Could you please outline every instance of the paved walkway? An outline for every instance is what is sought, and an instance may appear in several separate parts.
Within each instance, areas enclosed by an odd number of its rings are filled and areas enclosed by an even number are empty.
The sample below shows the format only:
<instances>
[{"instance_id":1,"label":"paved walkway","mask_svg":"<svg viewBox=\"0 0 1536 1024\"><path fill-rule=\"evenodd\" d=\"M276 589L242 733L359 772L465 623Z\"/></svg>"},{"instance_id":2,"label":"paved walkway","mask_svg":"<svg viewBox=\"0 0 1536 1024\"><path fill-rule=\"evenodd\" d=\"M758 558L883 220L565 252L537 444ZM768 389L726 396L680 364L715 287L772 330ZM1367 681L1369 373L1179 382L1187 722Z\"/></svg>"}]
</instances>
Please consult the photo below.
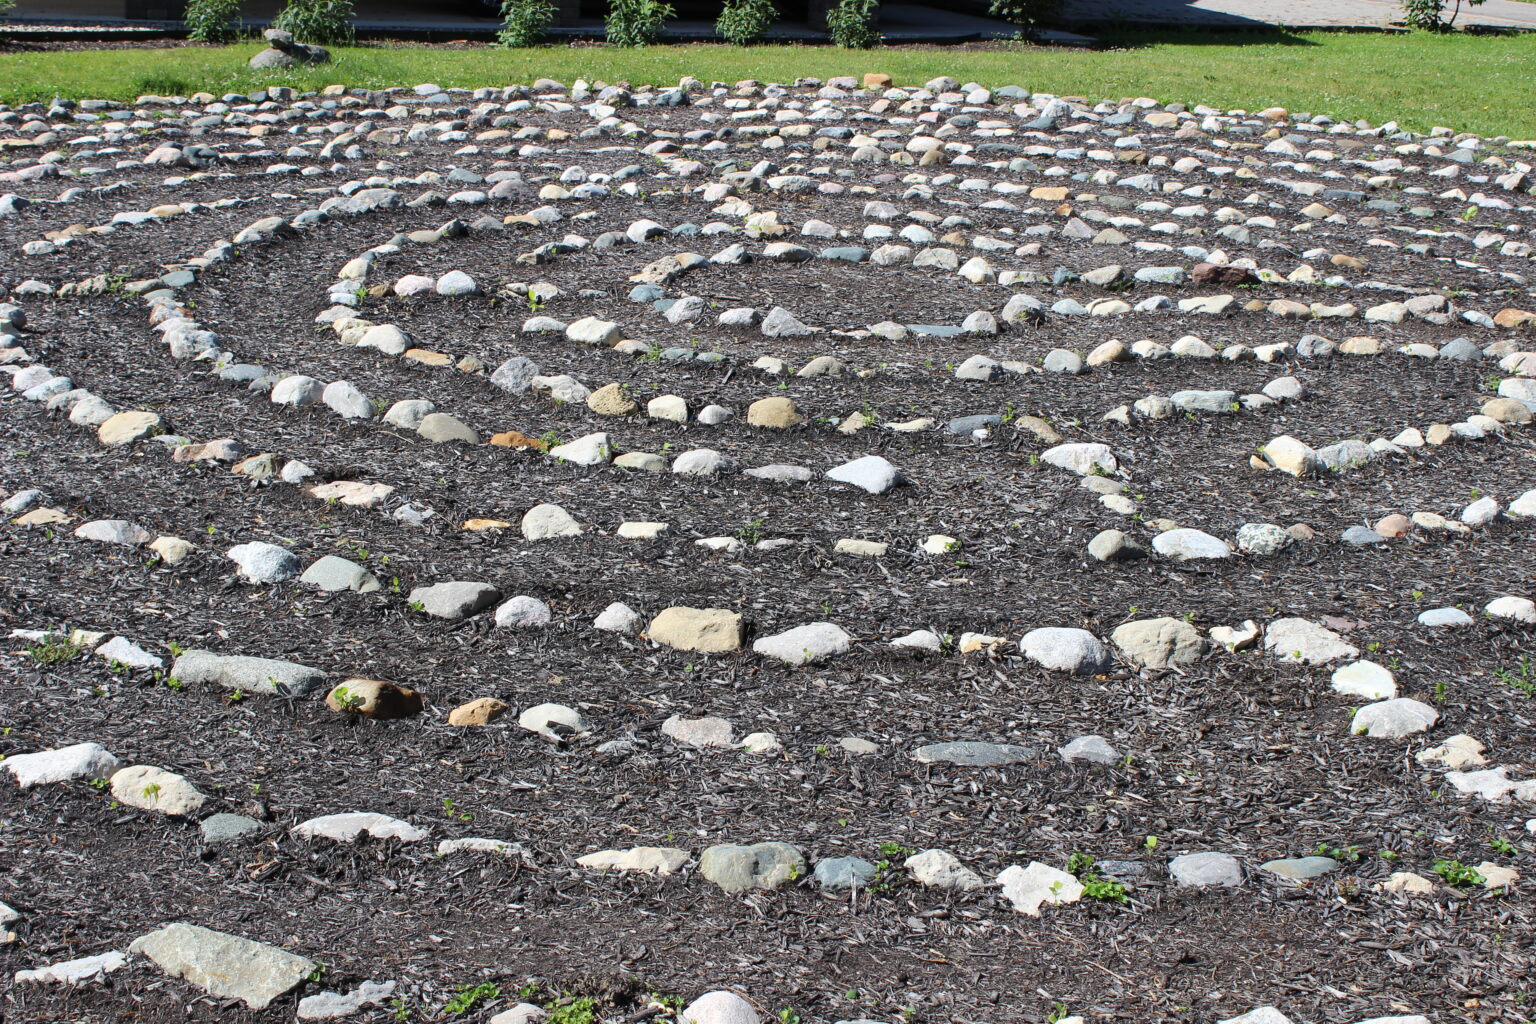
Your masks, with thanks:
<instances>
[{"instance_id":1,"label":"paved walkway","mask_svg":"<svg viewBox=\"0 0 1536 1024\"><path fill-rule=\"evenodd\" d=\"M1068 20L1084 24L1126 23L1255 29L1266 25L1281 25L1292 28L1384 27L1402 23L1402 6L1397 0L1067 0L1065 9ZM1489 0L1480 7L1469 7L1464 4L1455 25L1482 25L1536 30L1536 4L1507 0ZM1453 9L1455 0L1448 0L1447 9Z\"/></svg>"}]
</instances>

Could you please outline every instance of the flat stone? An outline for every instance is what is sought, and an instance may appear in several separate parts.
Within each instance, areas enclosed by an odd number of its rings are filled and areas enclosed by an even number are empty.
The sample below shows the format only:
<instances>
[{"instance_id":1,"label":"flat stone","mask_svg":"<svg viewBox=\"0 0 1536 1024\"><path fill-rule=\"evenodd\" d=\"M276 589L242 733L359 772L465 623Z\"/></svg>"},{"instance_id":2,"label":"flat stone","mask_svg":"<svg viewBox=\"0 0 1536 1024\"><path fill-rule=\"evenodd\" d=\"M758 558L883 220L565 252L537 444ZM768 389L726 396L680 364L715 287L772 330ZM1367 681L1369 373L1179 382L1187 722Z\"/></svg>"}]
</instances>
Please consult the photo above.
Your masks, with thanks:
<instances>
[{"instance_id":1,"label":"flat stone","mask_svg":"<svg viewBox=\"0 0 1536 1024\"><path fill-rule=\"evenodd\" d=\"M413 607L419 605L422 612L433 617L451 620L460 620L474 615L498 601L501 595L498 589L486 583L466 581L453 581L415 588L409 594L408 601Z\"/></svg>"},{"instance_id":2,"label":"flat stone","mask_svg":"<svg viewBox=\"0 0 1536 1024\"><path fill-rule=\"evenodd\" d=\"M101 954L57 963L33 970L22 970L14 973L13 980L16 985L32 984L61 985L73 987L102 983L108 975L122 968L128 962L125 953L114 950Z\"/></svg>"},{"instance_id":3,"label":"flat stone","mask_svg":"<svg viewBox=\"0 0 1536 1024\"><path fill-rule=\"evenodd\" d=\"M719 844L706 849L700 857L699 873L726 892L733 894L753 889L773 890L803 875L806 869L805 858L795 847L783 842L766 842L750 845Z\"/></svg>"},{"instance_id":4,"label":"flat stone","mask_svg":"<svg viewBox=\"0 0 1536 1024\"><path fill-rule=\"evenodd\" d=\"M297 1017L301 1020L313 1020L330 1019L355 1015L363 1008L380 1005L395 994L395 981L381 982L366 981L350 992L345 993L326 991L304 997L298 1002Z\"/></svg>"},{"instance_id":5,"label":"flat stone","mask_svg":"<svg viewBox=\"0 0 1536 1024\"><path fill-rule=\"evenodd\" d=\"M415 842L427 838L428 832L397 818L374 812L347 812L311 818L293 827L292 833L299 838L310 839L322 838L351 844L364 835L377 839L397 839L403 842Z\"/></svg>"},{"instance_id":6,"label":"flat stone","mask_svg":"<svg viewBox=\"0 0 1536 1024\"><path fill-rule=\"evenodd\" d=\"M1397 697L1397 688L1393 674L1377 663L1367 660L1359 660L1336 669L1331 678L1331 686L1334 691L1345 695L1361 697L1373 701Z\"/></svg>"},{"instance_id":7,"label":"flat stone","mask_svg":"<svg viewBox=\"0 0 1536 1024\"><path fill-rule=\"evenodd\" d=\"M185 923L175 923L141 937L130 945L128 952L148 957L167 974L182 979L218 998L242 1000L252 1010L260 1010L307 979L318 968L316 962L269 945Z\"/></svg>"},{"instance_id":8,"label":"flat stone","mask_svg":"<svg viewBox=\"0 0 1536 1024\"><path fill-rule=\"evenodd\" d=\"M243 815L227 813L217 813L203 820L199 825L204 843L209 845L236 840L261 828L261 823L254 819Z\"/></svg>"},{"instance_id":9,"label":"flat stone","mask_svg":"<svg viewBox=\"0 0 1536 1024\"><path fill-rule=\"evenodd\" d=\"M51 750L12 755L0 762L0 768L9 771L20 789L81 779L108 779L120 768L120 761L106 749L95 743L85 742Z\"/></svg>"},{"instance_id":10,"label":"flat stone","mask_svg":"<svg viewBox=\"0 0 1536 1024\"><path fill-rule=\"evenodd\" d=\"M1038 751L1031 747L975 741L958 741L931 744L920 747L914 752L914 759L923 763L945 763L971 767L990 767L1032 761L1038 756Z\"/></svg>"},{"instance_id":11,"label":"flat stone","mask_svg":"<svg viewBox=\"0 0 1536 1024\"><path fill-rule=\"evenodd\" d=\"M1119 468L1119 464L1109 447L1100 443L1069 443L1054 446L1041 454L1041 461L1053 466L1068 470L1081 476L1099 473L1114 474Z\"/></svg>"},{"instance_id":12,"label":"flat stone","mask_svg":"<svg viewBox=\"0 0 1536 1024\"><path fill-rule=\"evenodd\" d=\"M674 714L662 723L661 733L681 743L700 748L731 748L736 745L732 726L727 720L717 717L688 718Z\"/></svg>"},{"instance_id":13,"label":"flat stone","mask_svg":"<svg viewBox=\"0 0 1536 1024\"><path fill-rule=\"evenodd\" d=\"M681 606L666 608L653 619L644 634L654 642L680 650L708 653L728 653L740 649L742 642L742 620L740 614L724 609L700 609Z\"/></svg>"},{"instance_id":14,"label":"flat stone","mask_svg":"<svg viewBox=\"0 0 1536 1024\"><path fill-rule=\"evenodd\" d=\"M876 866L872 863L859 857L846 856L819 860L814 868L814 876L818 884L825 889L847 889L867 887L876 875Z\"/></svg>"},{"instance_id":15,"label":"flat stone","mask_svg":"<svg viewBox=\"0 0 1536 1024\"><path fill-rule=\"evenodd\" d=\"M1324 856L1308 856L1299 858L1271 860L1260 865L1260 870L1270 874L1297 881L1308 881L1337 870L1340 866L1338 861Z\"/></svg>"},{"instance_id":16,"label":"flat stone","mask_svg":"<svg viewBox=\"0 0 1536 1024\"><path fill-rule=\"evenodd\" d=\"M854 460L828 471L826 475L830 480L855 486L871 494L883 494L899 484L903 480L898 469L881 456L871 455Z\"/></svg>"},{"instance_id":17,"label":"flat stone","mask_svg":"<svg viewBox=\"0 0 1536 1024\"><path fill-rule=\"evenodd\" d=\"M1448 607L1425 610L1416 617L1416 621L1421 625L1434 628L1461 627L1472 625L1474 620L1469 614L1458 608Z\"/></svg>"},{"instance_id":18,"label":"flat stone","mask_svg":"<svg viewBox=\"0 0 1536 1024\"><path fill-rule=\"evenodd\" d=\"M1158 553L1181 561L1203 559L1223 559L1231 556L1232 548L1224 541L1199 530L1188 528L1180 528L1161 533L1153 539L1153 549Z\"/></svg>"},{"instance_id":19,"label":"flat stone","mask_svg":"<svg viewBox=\"0 0 1536 1024\"><path fill-rule=\"evenodd\" d=\"M753 652L797 666L821 661L847 652L850 648L851 636L839 626L829 622L819 622L796 627L779 634L760 637L753 643Z\"/></svg>"},{"instance_id":20,"label":"flat stone","mask_svg":"<svg viewBox=\"0 0 1536 1024\"><path fill-rule=\"evenodd\" d=\"M380 581L360 565L347 559L332 555L327 555L315 561L300 575L300 582L314 586L326 592L350 591L360 593L374 592L381 589Z\"/></svg>"},{"instance_id":21,"label":"flat stone","mask_svg":"<svg viewBox=\"0 0 1536 1024\"><path fill-rule=\"evenodd\" d=\"M149 437L164 433L164 423L157 414L143 411L128 411L113 415L99 425L97 433L98 439L102 444L113 447L124 446Z\"/></svg>"},{"instance_id":22,"label":"flat stone","mask_svg":"<svg viewBox=\"0 0 1536 1024\"><path fill-rule=\"evenodd\" d=\"M323 685L327 677L322 670L288 661L255 657L222 655L207 650L195 649L180 655L172 665L171 675L185 684L209 684L250 693L272 695L306 696Z\"/></svg>"},{"instance_id":23,"label":"flat stone","mask_svg":"<svg viewBox=\"0 0 1536 1024\"><path fill-rule=\"evenodd\" d=\"M1265 631L1264 646L1283 661L1319 665L1338 660L1359 658L1360 651L1347 643L1336 633L1304 618L1284 618L1271 623Z\"/></svg>"},{"instance_id":24,"label":"flat stone","mask_svg":"<svg viewBox=\"0 0 1536 1024\"><path fill-rule=\"evenodd\" d=\"M580 866L595 870L604 871L610 870L667 876L677 873L691 859L686 851L674 848L636 847L624 850L603 850L579 857L576 862Z\"/></svg>"},{"instance_id":25,"label":"flat stone","mask_svg":"<svg viewBox=\"0 0 1536 1024\"><path fill-rule=\"evenodd\" d=\"M1228 854L1216 852L1201 852L1175 857L1169 864L1170 875L1176 883L1182 886L1216 886L1235 887L1242 883L1242 869L1238 859Z\"/></svg>"},{"instance_id":26,"label":"flat stone","mask_svg":"<svg viewBox=\"0 0 1536 1024\"><path fill-rule=\"evenodd\" d=\"M1410 698L1396 698L1365 705L1356 712L1351 723L1351 732L1379 739L1399 739L1426 731L1433 726L1439 717L1438 711L1428 705Z\"/></svg>"},{"instance_id":27,"label":"flat stone","mask_svg":"<svg viewBox=\"0 0 1536 1024\"><path fill-rule=\"evenodd\" d=\"M75 538L102 543L133 547L141 546L148 543L153 539L153 535L136 524L126 520L98 520L82 524L74 532Z\"/></svg>"}]
</instances>

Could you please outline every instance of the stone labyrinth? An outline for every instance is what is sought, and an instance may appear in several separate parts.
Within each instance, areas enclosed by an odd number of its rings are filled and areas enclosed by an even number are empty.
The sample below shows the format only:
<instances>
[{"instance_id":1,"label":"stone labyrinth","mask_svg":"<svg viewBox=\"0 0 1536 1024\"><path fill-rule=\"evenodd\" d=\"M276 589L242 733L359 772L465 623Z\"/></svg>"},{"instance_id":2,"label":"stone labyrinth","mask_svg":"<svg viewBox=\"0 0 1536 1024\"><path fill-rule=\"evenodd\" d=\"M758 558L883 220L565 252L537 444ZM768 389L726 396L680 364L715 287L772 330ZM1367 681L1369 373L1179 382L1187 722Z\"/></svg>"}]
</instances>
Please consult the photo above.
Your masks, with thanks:
<instances>
[{"instance_id":1,"label":"stone labyrinth","mask_svg":"<svg viewBox=\"0 0 1536 1024\"><path fill-rule=\"evenodd\" d=\"M873 77L654 89L593 84L144 98L3 110L3 466L0 913L6 1021L630 1021L986 1024L1068 1019L1262 1024L1526 1020L1536 990L1528 874L1536 843L1535 562L1532 143L1138 100L1096 103L938 79L908 90Z\"/></svg>"}]
</instances>

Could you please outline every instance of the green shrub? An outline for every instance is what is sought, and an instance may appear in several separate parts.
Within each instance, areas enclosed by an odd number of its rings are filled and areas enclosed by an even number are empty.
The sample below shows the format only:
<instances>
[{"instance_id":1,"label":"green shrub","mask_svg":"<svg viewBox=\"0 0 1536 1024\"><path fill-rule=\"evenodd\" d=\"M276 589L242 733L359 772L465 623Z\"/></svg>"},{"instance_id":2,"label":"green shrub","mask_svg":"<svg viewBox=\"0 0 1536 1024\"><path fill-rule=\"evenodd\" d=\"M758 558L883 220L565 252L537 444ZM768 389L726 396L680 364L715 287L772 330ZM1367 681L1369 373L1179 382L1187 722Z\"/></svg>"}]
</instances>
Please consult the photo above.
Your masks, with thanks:
<instances>
[{"instance_id":1,"label":"green shrub","mask_svg":"<svg viewBox=\"0 0 1536 1024\"><path fill-rule=\"evenodd\" d=\"M836 45L843 48L858 49L870 48L878 44L880 37L878 27L879 0L839 0L838 4L829 11L827 19L830 32Z\"/></svg>"},{"instance_id":2,"label":"green shrub","mask_svg":"<svg viewBox=\"0 0 1536 1024\"><path fill-rule=\"evenodd\" d=\"M778 14L772 0L725 0L716 23L716 32L724 40L735 45L746 46L761 42Z\"/></svg>"},{"instance_id":3,"label":"green shrub","mask_svg":"<svg viewBox=\"0 0 1536 1024\"><path fill-rule=\"evenodd\" d=\"M0 17L6 17L16 5L17 0L0 0Z\"/></svg>"},{"instance_id":4,"label":"green shrub","mask_svg":"<svg viewBox=\"0 0 1536 1024\"><path fill-rule=\"evenodd\" d=\"M498 44L507 47L521 47L532 46L544 40L547 28L557 19L558 7L549 0L502 0L501 9L504 24L498 34Z\"/></svg>"},{"instance_id":5,"label":"green shrub","mask_svg":"<svg viewBox=\"0 0 1536 1024\"><path fill-rule=\"evenodd\" d=\"M239 12L240 0L189 0L185 10L184 22L188 30L188 38L194 42L227 43L235 39L239 25Z\"/></svg>"},{"instance_id":6,"label":"green shrub","mask_svg":"<svg viewBox=\"0 0 1536 1024\"><path fill-rule=\"evenodd\" d=\"M354 13L352 0L288 0L288 4L273 21L273 27L292 33L299 42L326 45L350 44L355 38L352 20Z\"/></svg>"},{"instance_id":7,"label":"green shrub","mask_svg":"<svg viewBox=\"0 0 1536 1024\"><path fill-rule=\"evenodd\" d=\"M989 13L1019 27L1022 31L1027 31L1043 20L1048 20L1059 13L1064 0L990 0Z\"/></svg>"},{"instance_id":8,"label":"green shrub","mask_svg":"<svg viewBox=\"0 0 1536 1024\"><path fill-rule=\"evenodd\" d=\"M675 11L671 5L661 0L610 0L609 10L605 23L608 44L623 47L638 47L655 44L659 40L666 20L675 16Z\"/></svg>"},{"instance_id":9,"label":"green shrub","mask_svg":"<svg viewBox=\"0 0 1536 1024\"><path fill-rule=\"evenodd\" d=\"M1410 28L1432 31L1449 31L1460 11L1462 0L1456 0L1456 5L1449 20L1444 18L1445 0L1403 0L1404 20ZM1466 0L1469 6L1478 6L1486 0Z\"/></svg>"}]
</instances>

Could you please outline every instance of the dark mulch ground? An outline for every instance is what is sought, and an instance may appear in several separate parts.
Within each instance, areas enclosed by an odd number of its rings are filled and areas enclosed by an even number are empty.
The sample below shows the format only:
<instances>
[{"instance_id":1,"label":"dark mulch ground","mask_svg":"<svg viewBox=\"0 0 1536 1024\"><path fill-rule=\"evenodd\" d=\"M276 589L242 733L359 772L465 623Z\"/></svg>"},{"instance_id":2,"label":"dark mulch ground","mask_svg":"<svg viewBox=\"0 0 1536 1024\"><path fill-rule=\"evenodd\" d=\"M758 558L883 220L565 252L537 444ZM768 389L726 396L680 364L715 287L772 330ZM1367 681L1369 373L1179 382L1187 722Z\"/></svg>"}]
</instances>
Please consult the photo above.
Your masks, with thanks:
<instances>
[{"instance_id":1,"label":"dark mulch ground","mask_svg":"<svg viewBox=\"0 0 1536 1024\"><path fill-rule=\"evenodd\" d=\"M1319 444L1464 418L1487 399L1491 367L1385 357L1261 365L1168 360L980 385L955 381L951 368L973 352L1035 360L1055 346L1086 351L1110 336L1257 345L1314 331L1342 340L1365 324L1284 323L1260 314L1065 319L991 338L878 343L678 327L625 298L628 276L671 245L632 246L525 267L514 256L570 230L590 237L639 217L705 223L709 209L678 194L591 203L592 219L411 247L381 263L372 281L463 268L485 285L545 279L566 290L542 311L562 319L606 314L644 342L721 350L733 365L663 364L517 332L528 311L509 299L368 300L362 315L402 325L422 345L492 364L519 352L593 387L620 379L640 401L664 392L735 407L787 393L811 420L789 433L619 420L495 389L485 378L346 349L311 324L341 263L394 234L485 211L397 210L245 249L190 290L199 317L237 352L274 370L351 381L379 402L426 397L478 429L574 436L607 429L622 450L717 449L748 465L787 461L823 469L879 451L911 482L878 499L822 484L787 490L737 475L703 481L571 467L507 449L432 446L406 432L285 409L169 357L132 296L29 303L28 351L119 407L155 407L175 431L199 440L230 436L343 477L382 481L440 513L424 529L171 460L153 446L117 452L30 404L8 399L0 487L40 487L77 521L120 517L195 541L206 553L174 568L41 529L0 532L0 630L66 624L120 633L169 658L173 645L282 658L419 687L428 713L403 722L354 721L305 703L178 689L86 659L40 667L13 641L0 664L0 754L94 739L128 760L181 771L212 797L209 808L252 814L268 824L256 841L209 850L194 825L123 810L85 783L0 794L0 898L23 913L0 964L6 972L121 947L158 924L182 919L291 948L326 962L326 986L398 978L414 1021L436 1021L454 989L489 979L510 994L527 981L605 999L616 1020L646 997L739 985L771 1015L791 1007L809 1021L1037 1022L1060 1005L1097 1020L1206 1022L1272 1003L1299 1021L1343 1023L1401 1012L1487 1022L1528 1020L1533 935L1525 891L1391 897L1372 888L1396 869L1430 874L1437 858L1531 865L1521 809L1462 801L1412 754L1461 731L1487 743L1493 765L1536 763L1536 704L1495 675L1530 650L1530 631L1487 619L1448 635L1416 626L1419 610L1533 591L1528 525L1500 522L1467 538L1418 537L1368 552L1318 542L1269 558L1201 564L1091 562L1086 541L1108 525L1150 538L1147 524L1111 514L1067 474L1030 462L1046 446L1009 424L985 442L944 434L838 433L835 421L861 410L892 420L1000 412L1049 416L1069 440L1104 440L1120 454L1143 512L1230 538L1242 522L1310 523L1328 536L1395 511L1456 513L1478 492L1508 500L1536 483L1528 436L1443 447L1312 482L1249 470L1247 456L1281 432ZM1285 667L1261 652L1213 655L1188 671L1061 678L1014 656L899 655L880 642L915 628L1017 636L1036 625L1078 625L1105 636L1122 622L1166 613L1207 627L1291 615L1327 618L1443 717L1415 741L1374 742L1348 735L1352 702L1329 691L1327 670ZM1126 905L1083 902L1028 920L991 895L945 897L887 871L876 890L834 899L807 884L737 899L688 874L667 880L601 877L574 869L595 848L791 841L812 856L879 856L882 844L950 849L985 876L1033 859L1061 865L1072 851L1145 864ZM50 257L17 257L6 273L61 282L103 272L145 277L267 213L297 214L345 174L262 183L248 176L142 189L165 176L124 170L135 192L99 193L0 220L6 252L46 231L182 198L255 197L252 205L104 235ZM700 270L677 287L722 305L783 305L816 326L851 327L879 320L951 323L1006 296L931 269L764 265ZM614 599L650 614L675 603L739 608L757 635L829 618L861 638L853 654L810 670L672 652L588 628ZM254 1014L135 965L104 991L9 990L0 1006L12 1022L291 1020L291 1001ZM220 551L250 539L362 560L390 586L370 596L238 584ZM524 843L533 863L432 855L435 843L338 846L289 837L298 820L360 808L432 826L433 839L483 835ZM1165 879L1169 855L1218 848L1257 863L1325 847L1359 855L1326 881L1299 889L1254 876L1237 892L1178 889ZM406 604L413 586L472 578L549 602L559 626L528 634L426 620ZM1251 391L1288 372L1308 385L1308 399L1266 411L1114 427L1099 418L1116 404L1196 386ZM466 732L442 724L448 708L485 695L580 707L593 735L553 748L509 723ZM1376 229L1323 224L1302 244L1370 256L1358 279L1490 289L1474 270L1365 247ZM671 714L716 714L783 739L784 757L681 749L658 732ZM516 519L537 501L556 501L601 532L554 544L456 528L470 515ZM1007 769L967 770L914 763L916 745L960 738L1032 744L1041 757ZM1000 268L1186 263L1184 258L1050 240L1038 261L995 257ZM873 196L753 197L758 206L856 227L866 198L899 200L905 184L890 180ZM767 353L797 365L828 351L878 376L774 380L743 365ZM1083 734L1102 734L1129 758L1111 769L1062 764L1053 748ZM710 555L691 540L741 532L802 542L774 552ZM415 170L495 163L428 143L394 159ZM1463 331L1416 322L1370 328L1385 340L1443 342ZM611 536L620 521L669 520L672 537L637 545ZM1024 226L1015 214L930 204L974 219L968 235ZM894 542L880 561L832 554L840 536ZM575 152L538 160L613 170L634 154ZM930 532L959 536L964 548L938 560L914 553ZM881 753L853 759L835 745L845 735L874 740ZM1338 291L1264 288L1252 294L1333 301ZM687 110L644 114L675 131L701 123ZM1108 294L1076 282L1031 293L1088 299ZM1288 273L1300 257L1254 248L1259 263ZM597 744L631 734L636 753L600 756ZM708 254L730 240L697 238L686 246ZM495 214L538 206L530 191Z\"/></svg>"}]
</instances>

